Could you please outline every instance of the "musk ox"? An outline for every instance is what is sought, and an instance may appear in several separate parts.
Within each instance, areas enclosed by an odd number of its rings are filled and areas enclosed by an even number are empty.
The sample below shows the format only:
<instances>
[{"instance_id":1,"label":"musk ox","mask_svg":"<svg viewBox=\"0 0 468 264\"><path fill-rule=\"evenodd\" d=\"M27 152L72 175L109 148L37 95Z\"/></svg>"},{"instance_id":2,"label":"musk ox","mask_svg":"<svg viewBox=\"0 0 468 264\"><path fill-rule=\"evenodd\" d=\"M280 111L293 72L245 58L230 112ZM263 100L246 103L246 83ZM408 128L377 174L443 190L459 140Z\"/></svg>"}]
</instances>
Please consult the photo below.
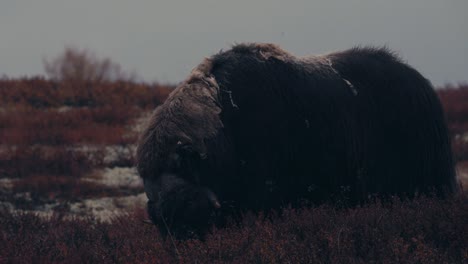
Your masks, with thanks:
<instances>
[{"instance_id":1,"label":"musk ox","mask_svg":"<svg viewBox=\"0 0 468 264\"><path fill-rule=\"evenodd\" d=\"M412 194L420 192L452 193L455 189L455 176L446 124L440 102L429 81L385 48L355 48L320 56L296 57L272 44L240 44L206 59L192 71L189 77L173 91L163 105L156 109L140 140L137 152L137 168L143 180L148 200L148 213L164 234L169 231L181 238L195 232L203 233L212 223L216 212L227 212L233 208L245 210L260 210L296 204L302 200L320 202L343 192L353 201L362 201L371 194Z\"/></svg>"}]
</instances>

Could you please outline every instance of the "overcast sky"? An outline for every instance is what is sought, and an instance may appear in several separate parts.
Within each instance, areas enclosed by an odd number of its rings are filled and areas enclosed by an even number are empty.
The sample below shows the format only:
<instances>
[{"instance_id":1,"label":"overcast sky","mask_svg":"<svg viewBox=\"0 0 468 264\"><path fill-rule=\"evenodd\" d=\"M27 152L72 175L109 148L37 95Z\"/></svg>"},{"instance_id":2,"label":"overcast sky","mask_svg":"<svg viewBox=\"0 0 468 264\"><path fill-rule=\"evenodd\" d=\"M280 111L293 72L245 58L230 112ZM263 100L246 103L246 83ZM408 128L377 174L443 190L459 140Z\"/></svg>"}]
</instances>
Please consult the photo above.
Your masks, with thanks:
<instances>
[{"instance_id":1,"label":"overcast sky","mask_svg":"<svg viewBox=\"0 0 468 264\"><path fill-rule=\"evenodd\" d=\"M274 42L296 55L318 54L349 48L356 45L386 45L397 52L409 63L418 69L436 85L468 81L468 0L302 0L233 0L227 1L215 0L169 1L147 0L82 0L78 1L56 0L0 0L0 75L11 77L39 75L44 74L42 62L43 58L53 58L69 45L95 52L98 56L111 58L128 71L135 71L144 81L179 82L205 57L238 42Z\"/></svg>"}]
</instances>

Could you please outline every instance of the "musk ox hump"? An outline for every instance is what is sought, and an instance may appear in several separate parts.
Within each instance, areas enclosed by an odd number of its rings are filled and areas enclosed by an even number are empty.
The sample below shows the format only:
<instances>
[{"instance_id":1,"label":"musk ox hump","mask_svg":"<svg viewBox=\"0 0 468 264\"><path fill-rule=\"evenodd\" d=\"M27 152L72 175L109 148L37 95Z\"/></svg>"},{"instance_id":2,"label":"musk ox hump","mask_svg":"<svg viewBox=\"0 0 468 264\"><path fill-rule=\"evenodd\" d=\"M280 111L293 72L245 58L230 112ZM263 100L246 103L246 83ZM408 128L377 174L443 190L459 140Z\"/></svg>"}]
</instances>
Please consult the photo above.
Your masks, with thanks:
<instances>
[{"instance_id":1,"label":"musk ox hump","mask_svg":"<svg viewBox=\"0 0 468 264\"><path fill-rule=\"evenodd\" d=\"M234 53L239 54L253 55L260 59L264 60L268 60L270 58L275 58L279 60L287 61L291 61L295 59L295 56L284 50L277 45L269 43L245 43L241 44L238 44L232 47L231 51Z\"/></svg>"}]
</instances>

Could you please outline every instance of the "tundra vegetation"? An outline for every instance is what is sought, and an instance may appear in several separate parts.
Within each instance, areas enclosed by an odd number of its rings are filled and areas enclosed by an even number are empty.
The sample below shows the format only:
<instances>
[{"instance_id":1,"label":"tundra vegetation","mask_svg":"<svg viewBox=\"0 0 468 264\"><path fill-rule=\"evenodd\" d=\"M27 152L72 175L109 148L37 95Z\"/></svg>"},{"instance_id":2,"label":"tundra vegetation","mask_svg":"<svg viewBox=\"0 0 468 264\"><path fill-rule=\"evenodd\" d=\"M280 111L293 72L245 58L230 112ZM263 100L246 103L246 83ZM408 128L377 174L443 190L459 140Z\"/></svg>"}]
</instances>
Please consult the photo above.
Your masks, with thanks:
<instances>
[{"instance_id":1,"label":"tundra vegetation","mask_svg":"<svg viewBox=\"0 0 468 264\"><path fill-rule=\"evenodd\" d=\"M465 192L454 198L443 200L429 195L410 200L393 198L389 201L375 201L365 205L349 208L338 203L318 205L306 204L299 208L286 207L276 213L244 214L241 222L230 223L223 229L212 229L204 240L173 241L162 238L157 227L143 223L148 217L144 203L125 204L122 199L142 195L143 187L130 181L104 185L105 172L117 169L134 170L134 155L139 126L153 109L165 100L173 86L137 82L131 78L69 79L34 77L11 79L4 77L0 81L0 263L77 263L88 262L111 263L302 263L465 263L468 259L468 205ZM437 92L443 105L448 123L454 157L457 164L458 179L464 186L468 183L468 84L439 86ZM99 217L100 208L90 213L78 210L76 205L87 207L87 201L103 199L116 196L111 205L122 212L103 219Z\"/></svg>"}]
</instances>

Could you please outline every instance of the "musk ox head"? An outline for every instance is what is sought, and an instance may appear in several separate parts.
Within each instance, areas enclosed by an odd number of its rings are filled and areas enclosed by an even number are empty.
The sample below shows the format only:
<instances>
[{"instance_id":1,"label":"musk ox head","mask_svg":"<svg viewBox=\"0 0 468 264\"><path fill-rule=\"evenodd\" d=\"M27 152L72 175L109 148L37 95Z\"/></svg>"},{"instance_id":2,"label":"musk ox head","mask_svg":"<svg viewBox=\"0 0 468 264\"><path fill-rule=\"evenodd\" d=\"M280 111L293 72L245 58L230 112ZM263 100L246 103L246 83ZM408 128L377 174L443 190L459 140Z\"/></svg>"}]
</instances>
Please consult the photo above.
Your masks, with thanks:
<instances>
[{"instance_id":1,"label":"musk ox head","mask_svg":"<svg viewBox=\"0 0 468 264\"><path fill-rule=\"evenodd\" d=\"M222 126L219 116L221 110L218 100L218 87L216 82L209 72L211 68L211 61L207 59L194 69L188 79L172 92L164 104L156 109L150 122L140 139L137 154L137 167L140 175L144 181L145 191L148 197L148 212L153 222L157 224L163 235L170 233L180 238L189 237L204 233L211 225L215 212L220 206L216 196L211 190L201 184L192 165L198 163L206 153L205 139L213 137Z\"/></svg>"},{"instance_id":2,"label":"musk ox head","mask_svg":"<svg viewBox=\"0 0 468 264\"><path fill-rule=\"evenodd\" d=\"M172 174L163 174L157 182L150 180L145 180L144 184L146 193L148 198L147 208L150 218L158 227L163 236L170 235L180 239L187 238L200 238L207 232L215 220L217 211L221 206L215 194L207 188L191 184Z\"/></svg>"}]
</instances>

